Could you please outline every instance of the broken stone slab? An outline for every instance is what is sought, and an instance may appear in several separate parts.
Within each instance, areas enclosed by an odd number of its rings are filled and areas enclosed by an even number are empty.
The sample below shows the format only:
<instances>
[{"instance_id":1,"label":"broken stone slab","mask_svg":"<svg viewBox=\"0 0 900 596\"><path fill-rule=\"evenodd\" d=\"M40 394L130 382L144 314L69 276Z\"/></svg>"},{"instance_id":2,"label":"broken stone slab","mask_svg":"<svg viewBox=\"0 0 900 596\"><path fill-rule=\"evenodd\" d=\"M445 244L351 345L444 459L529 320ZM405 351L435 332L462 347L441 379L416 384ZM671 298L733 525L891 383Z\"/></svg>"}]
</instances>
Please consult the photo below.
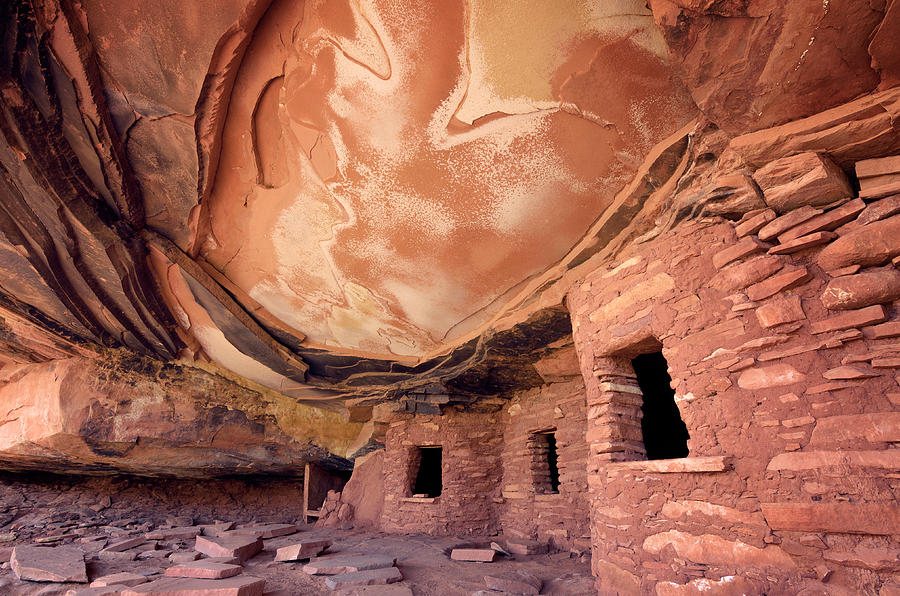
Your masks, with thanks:
<instances>
[{"instance_id":1,"label":"broken stone slab","mask_svg":"<svg viewBox=\"0 0 900 596\"><path fill-rule=\"evenodd\" d=\"M759 232L763 227L775 219L778 215L771 209L764 209L759 213L735 226L735 231L738 237L742 237Z\"/></svg>"},{"instance_id":2,"label":"broken stone slab","mask_svg":"<svg viewBox=\"0 0 900 596\"><path fill-rule=\"evenodd\" d=\"M846 389L850 389L856 386L856 384L849 382L830 382L809 387L805 390L805 394L810 395L840 391Z\"/></svg>"},{"instance_id":3,"label":"broken stone slab","mask_svg":"<svg viewBox=\"0 0 900 596\"><path fill-rule=\"evenodd\" d=\"M106 587L115 585L129 587L140 585L149 581L145 576L129 572L122 572L100 577L90 583L90 587Z\"/></svg>"},{"instance_id":4,"label":"broken stone slab","mask_svg":"<svg viewBox=\"0 0 900 596\"><path fill-rule=\"evenodd\" d=\"M812 323L810 327L810 332L815 335L834 331L838 331L855 327L864 327L883 322L887 319L887 314L883 306L879 305L873 305L862 309L849 311L822 321Z\"/></svg>"},{"instance_id":5,"label":"broken stone slab","mask_svg":"<svg viewBox=\"0 0 900 596\"><path fill-rule=\"evenodd\" d=\"M127 589L122 592L121 596L262 596L265 585L265 579L248 576L240 575L228 578L220 579L173 578L169 577L162 578L143 585Z\"/></svg>"},{"instance_id":6,"label":"broken stone slab","mask_svg":"<svg viewBox=\"0 0 900 596\"><path fill-rule=\"evenodd\" d=\"M333 590L349 587L357 586L376 585L384 585L402 581L403 577L399 569L393 566L389 567L337 574L326 578L325 583L327 587Z\"/></svg>"},{"instance_id":7,"label":"broken stone slab","mask_svg":"<svg viewBox=\"0 0 900 596\"><path fill-rule=\"evenodd\" d=\"M185 539L193 538L197 536L201 533L201 527L197 526L190 526L188 527L180 527L164 529L158 529L144 534L145 540L162 540Z\"/></svg>"},{"instance_id":8,"label":"broken stone slab","mask_svg":"<svg viewBox=\"0 0 900 596\"><path fill-rule=\"evenodd\" d=\"M196 536L195 550L210 557L234 557L244 562L262 550L264 545L261 538L253 536L228 536L212 537Z\"/></svg>"},{"instance_id":9,"label":"broken stone slab","mask_svg":"<svg viewBox=\"0 0 900 596\"><path fill-rule=\"evenodd\" d=\"M830 158L823 154L806 152L772 161L759 169L752 176L762 190L766 204L779 213L784 213L805 205L818 206L827 205L840 199L853 196L853 192L845 174Z\"/></svg>"},{"instance_id":10,"label":"broken stone slab","mask_svg":"<svg viewBox=\"0 0 900 596\"><path fill-rule=\"evenodd\" d=\"M742 289L768 278L783 268L783 261L780 257L771 255L763 255L728 267L720 271L710 279L709 286L725 292L731 292Z\"/></svg>"},{"instance_id":11,"label":"broken stone slab","mask_svg":"<svg viewBox=\"0 0 900 596\"><path fill-rule=\"evenodd\" d=\"M293 534L298 531L295 524L264 524L266 525L251 526L233 529L223 535L245 535L256 536L262 538L271 538Z\"/></svg>"},{"instance_id":12,"label":"broken stone slab","mask_svg":"<svg viewBox=\"0 0 900 596\"><path fill-rule=\"evenodd\" d=\"M781 255L792 254L831 242L837 238L837 234L833 232L824 231L813 233L793 239L784 243L773 247L769 249L768 254Z\"/></svg>"},{"instance_id":13,"label":"broken stone slab","mask_svg":"<svg viewBox=\"0 0 900 596\"><path fill-rule=\"evenodd\" d=\"M37 544L47 544L61 541L65 539L71 538L75 538L80 535L76 533L66 533L64 534L60 534L48 536L45 536L34 538L33 542Z\"/></svg>"},{"instance_id":14,"label":"broken stone slab","mask_svg":"<svg viewBox=\"0 0 900 596\"><path fill-rule=\"evenodd\" d=\"M549 546L547 542L519 539L507 539L507 547L510 552L520 555L527 555L544 554L549 552Z\"/></svg>"},{"instance_id":15,"label":"broken stone slab","mask_svg":"<svg viewBox=\"0 0 900 596\"><path fill-rule=\"evenodd\" d=\"M804 266L798 268L784 271L765 280L752 285L747 288L747 295L750 300L755 301L763 300L790 288L808 281L811 277L808 271Z\"/></svg>"},{"instance_id":16,"label":"broken stone slab","mask_svg":"<svg viewBox=\"0 0 900 596\"><path fill-rule=\"evenodd\" d=\"M880 376L880 373L864 368L856 366L841 366L829 370L823 373L823 377L830 380L850 380L874 378Z\"/></svg>"},{"instance_id":17,"label":"broken stone slab","mask_svg":"<svg viewBox=\"0 0 900 596\"><path fill-rule=\"evenodd\" d=\"M10 566L20 580L51 582L71 582L84 583L88 581L83 553L79 548L72 546L62 546L48 547L20 545L13 549L10 560Z\"/></svg>"},{"instance_id":18,"label":"broken stone slab","mask_svg":"<svg viewBox=\"0 0 900 596\"><path fill-rule=\"evenodd\" d=\"M747 236L715 254L712 259L714 266L718 269L722 269L727 265L737 260L742 259L757 253L763 252L771 246L762 242L755 237L751 236Z\"/></svg>"},{"instance_id":19,"label":"broken stone slab","mask_svg":"<svg viewBox=\"0 0 900 596\"><path fill-rule=\"evenodd\" d=\"M210 562L205 560L172 566L165 571L165 577L199 578L204 579L218 579L231 577L242 573L243 569L241 565Z\"/></svg>"},{"instance_id":20,"label":"broken stone slab","mask_svg":"<svg viewBox=\"0 0 900 596\"><path fill-rule=\"evenodd\" d=\"M234 522L218 522L213 524L206 524L198 526L201 530L202 535L209 536L220 536L234 528Z\"/></svg>"},{"instance_id":21,"label":"broken stone slab","mask_svg":"<svg viewBox=\"0 0 900 596\"><path fill-rule=\"evenodd\" d=\"M456 548L451 551L451 559L461 561L484 562L493 562L496 558L497 552L492 549L464 548Z\"/></svg>"},{"instance_id":22,"label":"broken stone slab","mask_svg":"<svg viewBox=\"0 0 900 596\"><path fill-rule=\"evenodd\" d=\"M160 559L168 557L172 553L172 549L163 549L159 550L155 549L149 549L147 550L139 551L137 555L137 559L139 560Z\"/></svg>"},{"instance_id":23,"label":"broken stone slab","mask_svg":"<svg viewBox=\"0 0 900 596\"><path fill-rule=\"evenodd\" d=\"M113 552L121 552L142 544L146 544L147 540L144 536L139 536L137 537L121 540L109 544L102 550Z\"/></svg>"},{"instance_id":24,"label":"broken stone slab","mask_svg":"<svg viewBox=\"0 0 900 596\"><path fill-rule=\"evenodd\" d=\"M511 556L511 553L505 549L499 544L495 542L490 542L490 548L494 550L499 554L503 556Z\"/></svg>"},{"instance_id":25,"label":"broken stone slab","mask_svg":"<svg viewBox=\"0 0 900 596\"><path fill-rule=\"evenodd\" d=\"M865 202L858 198L850 201L825 213L810 219L784 232L778 236L779 242L783 244L791 240L820 231L832 231L853 220L866 208Z\"/></svg>"},{"instance_id":26,"label":"broken stone slab","mask_svg":"<svg viewBox=\"0 0 900 596\"><path fill-rule=\"evenodd\" d=\"M170 554L168 558L171 562L176 564L192 562L200 558L200 553L191 551L192 552L178 552Z\"/></svg>"},{"instance_id":27,"label":"broken stone slab","mask_svg":"<svg viewBox=\"0 0 900 596\"><path fill-rule=\"evenodd\" d=\"M331 575L391 567L396 564L396 558L383 555L340 555L313 559L303 567L303 571L310 575Z\"/></svg>"},{"instance_id":28,"label":"broken stone slab","mask_svg":"<svg viewBox=\"0 0 900 596\"><path fill-rule=\"evenodd\" d=\"M759 240L769 241L774 239L781 234L794 227L817 216L822 214L822 210L806 205L805 205L773 220L760 229L758 233Z\"/></svg>"},{"instance_id":29,"label":"broken stone slab","mask_svg":"<svg viewBox=\"0 0 900 596\"><path fill-rule=\"evenodd\" d=\"M297 561L305 559L309 559L322 553L331 545L331 541L323 540L317 541L306 541L281 547L276 550L275 562L293 561Z\"/></svg>"},{"instance_id":30,"label":"broken stone slab","mask_svg":"<svg viewBox=\"0 0 900 596\"><path fill-rule=\"evenodd\" d=\"M539 595L544 582L528 571L523 570L519 570L515 572L493 575L488 575L484 577L485 583L489 589L505 592L518 595Z\"/></svg>"}]
</instances>

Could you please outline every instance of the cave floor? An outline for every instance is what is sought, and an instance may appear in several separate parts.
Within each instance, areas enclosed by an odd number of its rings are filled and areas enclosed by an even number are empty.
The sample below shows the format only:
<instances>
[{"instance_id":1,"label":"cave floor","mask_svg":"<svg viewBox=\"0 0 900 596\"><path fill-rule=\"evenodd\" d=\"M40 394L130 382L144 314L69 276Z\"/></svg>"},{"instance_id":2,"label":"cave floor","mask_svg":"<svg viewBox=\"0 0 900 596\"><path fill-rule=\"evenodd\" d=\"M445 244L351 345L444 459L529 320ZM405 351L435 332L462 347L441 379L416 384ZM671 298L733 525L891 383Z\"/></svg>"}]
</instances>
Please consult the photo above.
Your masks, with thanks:
<instances>
[{"instance_id":1,"label":"cave floor","mask_svg":"<svg viewBox=\"0 0 900 596\"><path fill-rule=\"evenodd\" d=\"M8 563L11 548L19 544L73 545L85 550L89 580L124 570L145 575L163 572L172 563L163 555L166 551L191 553L194 540L159 540L151 551L144 545L132 549L149 557L132 561L99 559L98 552L108 542L138 536L149 531L183 525L185 521L200 524L223 520L243 524L266 523L298 523L298 533L264 540L265 550L244 563L244 574L264 578L268 596L335 594L407 594L445 596L468 596L486 588L484 576L524 569L545 581L541 594L576 596L594 593L589 557L566 552L539 555L503 557L492 563L459 562L448 558L452 547L475 543L487 544L498 537L432 537L421 535L392 535L370 530L322 528L302 524L300 509L303 482L259 478L251 480L166 480L116 476L84 477L0 473L0 593L12 595L65 595L68 590L86 585L19 581ZM310 576L302 571L302 563L274 562L275 549L302 540L331 540L330 554L378 554L394 556L404 579L391 590L330 591L325 585L325 576Z\"/></svg>"}]
</instances>

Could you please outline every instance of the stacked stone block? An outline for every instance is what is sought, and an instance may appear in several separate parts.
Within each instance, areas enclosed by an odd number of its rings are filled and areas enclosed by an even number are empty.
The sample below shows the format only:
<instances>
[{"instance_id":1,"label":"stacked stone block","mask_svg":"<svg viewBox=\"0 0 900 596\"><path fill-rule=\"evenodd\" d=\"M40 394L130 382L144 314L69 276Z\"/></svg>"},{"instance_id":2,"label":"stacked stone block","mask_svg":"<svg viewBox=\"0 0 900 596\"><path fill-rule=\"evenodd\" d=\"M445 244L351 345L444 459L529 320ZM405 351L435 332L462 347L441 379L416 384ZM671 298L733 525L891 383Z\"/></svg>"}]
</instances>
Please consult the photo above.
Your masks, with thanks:
<instances>
[{"instance_id":1,"label":"stacked stone block","mask_svg":"<svg viewBox=\"0 0 900 596\"><path fill-rule=\"evenodd\" d=\"M499 512L502 532L509 537L546 541L560 549L588 550L589 534L587 500L587 445L585 441L586 417L585 386L577 370L573 369L575 376L515 395L504 410L502 452L502 497L496 507ZM555 433L559 476L558 493L549 492L549 478L546 465L544 449L533 445L537 432L552 429Z\"/></svg>"},{"instance_id":2,"label":"stacked stone block","mask_svg":"<svg viewBox=\"0 0 900 596\"><path fill-rule=\"evenodd\" d=\"M499 414L465 413L449 407L442 416L402 415L388 425L384 469L385 500L382 516L382 529L392 532L420 532L436 535L484 535L497 532L499 528L494 500L498 498L501 472ZM413 498L412 487L416 469L415 459L421 446L442 446L442 490L440 496L432 498Z\"/></svg>"}]
</instances>

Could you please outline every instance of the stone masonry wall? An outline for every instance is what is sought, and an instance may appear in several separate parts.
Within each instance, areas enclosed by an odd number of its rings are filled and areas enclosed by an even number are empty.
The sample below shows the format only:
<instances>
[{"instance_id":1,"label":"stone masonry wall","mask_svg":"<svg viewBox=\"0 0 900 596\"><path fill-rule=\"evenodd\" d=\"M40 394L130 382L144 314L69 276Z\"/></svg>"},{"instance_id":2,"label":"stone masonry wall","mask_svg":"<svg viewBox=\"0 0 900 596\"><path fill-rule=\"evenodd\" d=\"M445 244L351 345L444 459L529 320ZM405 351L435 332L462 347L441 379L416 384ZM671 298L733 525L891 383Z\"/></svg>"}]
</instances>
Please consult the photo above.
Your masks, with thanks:
<instances>
[{"instance_id":1,"label":"stone masonry wall","mask_svg":"<svg viewBox=\"0 0 900 596\"><path fill-rule=\"evenodd\" d=\"M447 407L443 416L401 415L390 423L386 433L384 468L384 505L382 515L382 528L388 532L424 533L434 535L482 535L496 533L499 528L496 511L501 477L499 420L501 414L465 413ZM417 446L442 446L442 494L432 499L412 497L413 470L410 462Z\"/></svg>"},{"instance_id":2,"label":"stone masonry wall","mask_svg":"<svg viewBox=\"0 0 900 596\"><path fill-rule=\"evenodd\" d=\"M749 212L739 223L710 218L683 224L648 243L633 246L612 266L592 272L567 298L587 396L588 473L594 570L600 594L766 593L894 594L900 565L900 456L900 302L900 197L864 189L861 199L825 155L801 154L765 166L753 174L771 208ZM642 396L629 361L636 355L660 349L668 364L678 407L690 433L688 458L645 462L640 429ZM857 169L879 176L878 163L864 162Z\"/></svg>"},{"instance_id":3,"label":"stone masonry wall","mask_svg":"<svg viewBox=\"0 0 900 596\"><path fill-rule=\"evenodd\" d=\"M590 533L588 520L586 464L588 449L585 442L586 414L584 381L579 377L567 381L555 382L515 396L504 410L503 443L501 456L503 468L502 503L500 516L503 532L507 536L547 541L557 548L582 550L586 552L590 549ZM536 488L535 477L543 472L541 463L535 460L544 455L529 445L535 432L553 430L556 438L560 484L558 493L541 492L539 484Z\"/></svg>"}]
</instances>

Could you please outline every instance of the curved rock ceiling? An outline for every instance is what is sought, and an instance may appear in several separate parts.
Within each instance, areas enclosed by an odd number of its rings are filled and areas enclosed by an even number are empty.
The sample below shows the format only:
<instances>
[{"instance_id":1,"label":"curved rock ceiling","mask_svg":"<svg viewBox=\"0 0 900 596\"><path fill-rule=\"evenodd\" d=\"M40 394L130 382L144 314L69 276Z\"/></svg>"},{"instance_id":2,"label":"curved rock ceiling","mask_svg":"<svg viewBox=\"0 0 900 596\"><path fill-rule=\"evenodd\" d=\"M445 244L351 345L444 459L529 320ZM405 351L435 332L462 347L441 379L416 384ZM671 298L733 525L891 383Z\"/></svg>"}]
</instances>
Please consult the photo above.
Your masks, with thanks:
<instances>
[{"instance_id":1,"label":"curved rock ceiling","mask_svg":"<svg viewBox=\"0 0 900 596\"><path fill-rule=\"evenodd\" d=\"M485 323L517 285L560 259L604 209L649 149L692 116L688 95L671 77L665 61L665 46L648 10L638 2L597 3L567 2L566 11L548 3L441 2L275 2L258 23L236 77L224 129L218 167L208 200L202 205L189 246L283 323L303 332L311 344L357 350L382 357L423 356ZM616 64L635 64L637 73L623 76Z\"/></svg>"},{"instance_id":2,"label":"curved rock ceiling","mask_svg":"<svg viewBox=\"0 0 900 596\"><path fill-rule=\"evenodd\" d=\"M451 380L460 392L494 393L536 375L520 357L565 339L568 323L559 279L572 267L715 200L706 212L733 215L753 206L737 199L746 180L741 156L731 158L726 184L706 172L732 137L801 118L897 82L895 3L775 2L771 0L569 0L563 1L413 0L201 0L177 3L129 3L110 0L17 0L0 7L4 29L0 72L3 185L0 213L0 301L5 345L1 361L34 361L105 348L123 348L159 359L210 360L233 373L299 399L322 400L371 390L389 398L397 388Z\"/></svg>"}]
</instances>

